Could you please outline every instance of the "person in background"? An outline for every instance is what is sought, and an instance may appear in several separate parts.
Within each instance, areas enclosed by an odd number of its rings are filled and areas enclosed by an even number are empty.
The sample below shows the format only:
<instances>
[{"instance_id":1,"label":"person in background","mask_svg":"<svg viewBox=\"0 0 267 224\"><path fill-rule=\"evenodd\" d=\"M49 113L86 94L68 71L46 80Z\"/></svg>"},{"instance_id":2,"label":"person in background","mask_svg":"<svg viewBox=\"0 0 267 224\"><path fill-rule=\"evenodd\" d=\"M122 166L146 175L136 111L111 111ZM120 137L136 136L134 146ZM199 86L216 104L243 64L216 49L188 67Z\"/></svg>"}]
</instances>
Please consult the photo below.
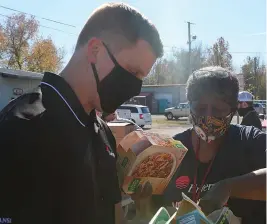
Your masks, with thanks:
<instances>
[{"instance_id":1,"label":"person in background","mask_svg":"<svg viewBox=\"0 0 267 224\"><path fill-rule=\"evenodd\" d=\"M101 118L106 122L111 122L117 119L117 115L116 112L112 113L109 113L103 112Z\"/></svg>"},{"instance_id":2,"label":"person in background","mask_svg":"<svg viewBox=\"0 0 267 224\"><path fill-rule=\"evenodd\" d=\"M115 139L107 125L96 114L96 110L112 113L124 102L140 93L143 79L147 76L156 60L163 55L163 46L158 32L154 25L137 10L123 3L106 3L98 8L93 12L80 32L74 52L69 61L59 75L48 72L44 72L44 77L38 88L11 101L0 113L0 219L8 219L8 223L23 224L104 224L124 223L120 214L121 190L119 186L116 167L117 156ZM80 13L74 10L73 15Z\"/></svg>"},{"instance_id":3,"label":"person in background","mask_svg":"<svg viewBox=\"0 0 267 224\"><path fill-rule=\"evenodd\" d=\"M249 224L253 223L264 224L266 220L266 134L253 126L233 125L231 121L236 112L238 104L238 100L239 84L236 76L226 69L219 67L207 67L196 71L190 76L187 82L187 96L190 106L190 115L192 119L193 128L187 130L174 136L174 139L181 141L188 150L181 164L166 188L163 196L155 195L151 196L151 186L148 182L143 186L139 186L139 190L132 196L137 208L138 219L149 219L160 207L177 206L182 199L182 192L196 202L200 200L200 206L206 214L210 214L211 212L220 208L226 204L232 211L234 215L242 219L242 224Z\"/></svg>"},{"instance_id":4,"label":"person in background","mask_svg":"<svg viewBox=\"0 0 267 224\"><path fill-rule=\"evenodd\" d=\"M238 99L238 114L242 117L243 117L241 124L241 125L252 126L259 128L261 130L262 130L262 126L261 121L257 113L253 107L253 96L250 92L246 91L241 91L243 92L239 92Z\"/></svg>"}]
</instances>

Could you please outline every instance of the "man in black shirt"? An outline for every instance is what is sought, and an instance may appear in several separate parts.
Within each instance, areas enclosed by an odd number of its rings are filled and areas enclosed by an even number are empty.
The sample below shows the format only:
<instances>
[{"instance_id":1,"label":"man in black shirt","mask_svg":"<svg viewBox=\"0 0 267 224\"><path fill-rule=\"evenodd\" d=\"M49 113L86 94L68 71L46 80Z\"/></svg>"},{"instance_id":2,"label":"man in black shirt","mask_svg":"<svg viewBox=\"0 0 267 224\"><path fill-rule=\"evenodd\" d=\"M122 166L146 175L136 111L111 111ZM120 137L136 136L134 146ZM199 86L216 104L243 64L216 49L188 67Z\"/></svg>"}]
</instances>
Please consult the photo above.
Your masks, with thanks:
<instances>
[{"instance_id":1,"label":"man in black shirt","mask_svg":"<svg viewBox=\"0 0 267 224\"><path fill-rule=\"evenodd\" d=\"M111 132L104 122L96 116L95 109L109 113L114 112L119 105L140 92L143 78L147 75L156 59L162 55L163 49L159 35L155 27L136 10L123 4L112 3L106 4L95 10L80 33L74 54L59 76L51 73L45 73L42 82L36 90L21 96L11 102L0 112L0 219L13 224L45 224L52 223L61 224L115 223L115 205L121 202L121 193L118 184L116 169L116 142Z\"/></svg>"},{"instance_id":2,"label":"man in black shirt","mask_svg":"<svg viewBox=\"0 0 267 224\"><path fill-rule=\"evenodd\" d=\"M242 125L249 126L253 126L258 128L262 131L262 127L260 119L257 113L253 107L253 96L251 93L246 91L243 91L239 93L238 98L239 103L238 104L238 112L241 117L243 117L241 124Z\"/></svg>"}]
</instances>

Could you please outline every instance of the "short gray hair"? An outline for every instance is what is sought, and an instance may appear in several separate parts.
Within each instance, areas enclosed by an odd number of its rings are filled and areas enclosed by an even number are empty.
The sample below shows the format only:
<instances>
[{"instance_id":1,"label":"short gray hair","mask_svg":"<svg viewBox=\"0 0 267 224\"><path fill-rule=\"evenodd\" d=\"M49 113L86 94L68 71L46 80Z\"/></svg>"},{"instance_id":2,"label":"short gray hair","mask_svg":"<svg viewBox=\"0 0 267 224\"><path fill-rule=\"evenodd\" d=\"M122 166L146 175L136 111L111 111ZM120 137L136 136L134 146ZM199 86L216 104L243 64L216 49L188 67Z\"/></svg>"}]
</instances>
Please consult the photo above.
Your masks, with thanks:
<instances>
[{"instance_id":1,"label":"short gray hair","mask_svg":"<svg viewBox=\"0 0 267 224\"><path fill-rule=\"evenodd\" d=\"M238 100L239 86L238 80L236 76L228 70L221 67L214 66L202 68L192 73L189 78L187 82L186 92L188 101L190 102L199 100L201 96L208 94L215 95L220 98L227 103L233 108L237 107Z\"/></svg>"}]
</instances>

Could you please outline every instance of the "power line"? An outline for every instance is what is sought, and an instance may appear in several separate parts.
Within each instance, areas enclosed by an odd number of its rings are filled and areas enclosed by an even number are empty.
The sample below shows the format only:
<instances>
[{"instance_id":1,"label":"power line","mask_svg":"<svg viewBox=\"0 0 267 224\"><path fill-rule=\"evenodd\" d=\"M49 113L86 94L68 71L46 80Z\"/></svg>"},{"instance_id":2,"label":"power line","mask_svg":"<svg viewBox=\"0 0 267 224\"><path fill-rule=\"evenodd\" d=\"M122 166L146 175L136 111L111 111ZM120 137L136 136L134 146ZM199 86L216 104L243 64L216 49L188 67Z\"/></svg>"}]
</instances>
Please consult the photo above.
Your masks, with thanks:
<instances>
[{"instance_id":1,"label":"power line","mask_svg":"<svg viewBox=\"0 0 267 224\"><path fill-rule=\"evenodd\" d=\"M39 26L44 28L49 29L63 33L71 35L78 36L78 34L74 33L67 32L63 30L55 28L52 27L39 24ZM169 53L172 52L173 52L173 50L178 50L186 49L184 48L175 46L171 46L165 45L162 47L166 48L172 48L170 49L166 50L164 51ZM245 52L228 52L231 54L267 54L267 52L247 52L243 51ZM0 13L0 16L8 18L12 18L11 16L5 15ZM207 53L207 51L202 52L205 53ZM2 6L0 5L0 7L4 7ZM19 12L21 11L16 10ZM31 15L30 13L29 15ZM171 49L173 49L172 51Z\"/></svg>"},{"instance_id":2,"label":"power line","mask_svg":"<svg viewBox=\"0 0 267 224\"><path fill-rule=\"evenodd\" d=\"M228 53L233 54L267 54L267 52L244 52L246 51L242 52L233 52L231 51ZM175 50L182 50L186 49L184 48L178 47L180 48L173 46L175 47L165 46L163 47L166 48L173 48ZM170 49L166 49L168 50L165 50L165 52L172 52L174 51ZM208 53L208 51L204 51L201 53Z\"/></svg>"},{"instance_id":3,"label":"power line","mask_svg":"<svg viewBox=\"0 0 267 224\"><path fill-rule=\"evenodd\" d=\"M50 27L49 26L39 25L41 27L53 30L68 34L76 36L78 36L78 34L66 32L63 30L61 30L56 28Z\"/></svg>"},{"instance_id":4,"label":"power line","mask_svg":"<svg viewBox=\"0 0 267 224\"><path fill-rule=\"evenodd\" d=\"M39 26L44 28L49 29L60 32L72 35L77 36L78 36L78 34L67 32L63 30L51 27L47 26L46 26L39 24ZM8 18L11 18L11 16L7 16L7 15L0 14L0 16Z\"/></svg>"},{"instance_id":5,"label":"power line","mask_svg":"<svg viewBox=\"0 0 267 224\"><path fill-rule=\"evenodd\" d=\"M235 54L267 54L267 52L266 52L262 51L264 52L256 51L253 52L249 51L251 52L247 51L231 51L228 53ZM184 50L187 48L174 46L165 45L162 47L167 48L165 51L172 52L174 50ZM201 53L208 53L208 51L204 51Z\"/></svg>"},{"instance_id":6,"label":"power line","mask_svg":"<svg viewBox=\"0 0 267 224\"><path fill-rule=\"evenodd\" d=\"M32 14L24 12L11 8L1 5L0 4L0 8L2 8L12 11L21 13L35 17L40 18L44 20L52 22L63 25L75 28L77 27L75 26L74 25L65 23L58 21L43 17L34 15L35 14Z\"/></svg>"}]
</instances>

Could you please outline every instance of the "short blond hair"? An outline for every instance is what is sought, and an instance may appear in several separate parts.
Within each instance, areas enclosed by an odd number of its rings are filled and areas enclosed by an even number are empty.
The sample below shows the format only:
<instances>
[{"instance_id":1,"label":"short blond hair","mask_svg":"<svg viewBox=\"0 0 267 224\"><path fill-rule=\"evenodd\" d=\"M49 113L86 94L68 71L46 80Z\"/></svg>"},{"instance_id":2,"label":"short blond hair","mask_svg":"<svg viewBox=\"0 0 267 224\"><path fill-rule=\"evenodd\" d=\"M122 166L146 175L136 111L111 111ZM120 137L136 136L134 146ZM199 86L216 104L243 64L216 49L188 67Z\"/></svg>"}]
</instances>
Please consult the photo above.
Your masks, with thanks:
<instances>
[{"instance_id":1,"label":"short blond hair","mask_svg":"<svg viewBox=\"0 0 267 224\"><path fill-rule=\"evenodd\" d=\"M128 45L136 43L137 40L140 39L147 41L151 46L157 58L163 56L163 46L158 32L154 25L139 12L132 7L123 3L106 3L95 10L89 18L82 30L78 38L75 51L76 50L83 46L93 37L99 38L112 48L119 49L126 47Z\"/></svg>"}]
</instances>

